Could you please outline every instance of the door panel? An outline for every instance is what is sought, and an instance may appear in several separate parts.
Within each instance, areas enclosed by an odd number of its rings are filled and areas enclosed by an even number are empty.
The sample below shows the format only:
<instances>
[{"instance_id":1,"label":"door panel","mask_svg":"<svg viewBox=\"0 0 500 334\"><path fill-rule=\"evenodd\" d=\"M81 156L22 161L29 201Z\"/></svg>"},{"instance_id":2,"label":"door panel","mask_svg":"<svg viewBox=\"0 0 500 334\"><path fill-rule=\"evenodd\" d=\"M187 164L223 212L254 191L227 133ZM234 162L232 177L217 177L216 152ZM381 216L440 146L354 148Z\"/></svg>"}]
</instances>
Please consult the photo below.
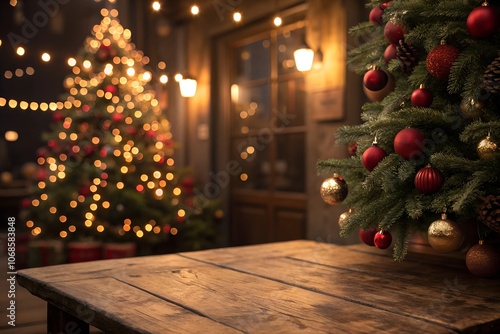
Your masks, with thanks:
<instances>
[{"instance_id":1,"label":"door panel","mask_svg":"<svg viewBox=\"0 0 500 334\"><path fill-rule=\"evenodd\" d=\"M232 176L229 192L231 244L236 245L252 244L304 238L306 229L306 197L305 193L306 177L305 169L306 155L305 147L306 133L305 115L306 105L305 80L303 74L294 69L293 52L302 41L305 32L304 21L299 21L288 26L265 30L244 36L244 31L227 44L227 50L232 61L227 72L225 92L221 95L230 97L230 103L224 104L228 106L229 124L228 134L229 150L228 158L238 163L239 173Z\"/></svg>"}]
</instances>

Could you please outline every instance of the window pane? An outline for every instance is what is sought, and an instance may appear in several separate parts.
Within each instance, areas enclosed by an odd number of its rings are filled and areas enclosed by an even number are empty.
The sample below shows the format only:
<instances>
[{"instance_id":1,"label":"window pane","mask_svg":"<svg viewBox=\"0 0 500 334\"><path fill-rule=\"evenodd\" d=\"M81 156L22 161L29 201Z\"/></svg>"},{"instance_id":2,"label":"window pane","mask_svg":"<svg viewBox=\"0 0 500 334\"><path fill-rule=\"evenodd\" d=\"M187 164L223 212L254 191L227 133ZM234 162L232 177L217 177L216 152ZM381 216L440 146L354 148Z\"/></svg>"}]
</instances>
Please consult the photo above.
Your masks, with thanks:
<instances>
[{"instance_id":1,"label":"window pane","mask_svg":"<svg viewBox=\"0 0 500 334\"><path fill-rule=\"evenodd\" d=\"M297 72L295 65L293 52L297 49L304 43L305 33L305 28L300 28L293 30L286 30L279 34L277 40L277 47L278 51L277 55L278 59L278 74L281 75L286 74L293 73Z\"/></svg>"},{"instance_id":2,"label":"window pane","mask_svg":"<svg viewBox=\"0 0 500 334\"><path fill-rule=\"evenodd\" d=\"M305 124L306 95L305 88L305 81L303 77L285 81L280 81L278 84L278 112L294 115L287 118L288 122L287 127L294 126L300 126Z\"/></svg>"},{"instance_id":3,"label":"window pane","mask_svg":"<svg viewBox=\"0 0 500 334\"><path fill-rule=\"evenodd\" d=\"M241 171L238 175L234 175L231 183L237 188L242 188L260 190L264 190L270 188L271 166L269 159L269 146L264 143L256 136L237 139L233 139L232 152L232 160L236 161L241 169Z\"/></svg>"},{"instance_id":4,"label":"window pane","mask_svg":"<svg viewBox=\"0 0 500 334\"><path fill-rule=\"evenodd\" d=\"M246 82L251 80L266 79L270 77L270 70L271 66L270 57L270 42L269 38L265 38L241 47L235 49L235 56L236 71L235 78L237 83Z\"/></svg>"},{"instance_id":5,"label":"window pane","mask_svg":"<svg viewBox=\"0 0 500 334\"><path fill-rule=\"evenodd\" d=\"M298 192L305 192L305 134L301 133L297 134L290 134L276 135L277 145L277 159L274 167L276 182L276 190Z\"/></svg>"},{"instance_id":6,"label":"window pane","mask_svg":"<svg viewBox=\"0 0 500 334\"><path fill-rule=\"evenodd\" d=\"M260 129L262 128L269 127L270 112L271 108L270 97L270 88L268 84L250 88L243 88L238 86L238 98L233 99L232 117L233 117L233 132L245 134L250 130ZM235 89L236 85L233 85L232 93L235 94Z\"/></svg>"}]
</instances>

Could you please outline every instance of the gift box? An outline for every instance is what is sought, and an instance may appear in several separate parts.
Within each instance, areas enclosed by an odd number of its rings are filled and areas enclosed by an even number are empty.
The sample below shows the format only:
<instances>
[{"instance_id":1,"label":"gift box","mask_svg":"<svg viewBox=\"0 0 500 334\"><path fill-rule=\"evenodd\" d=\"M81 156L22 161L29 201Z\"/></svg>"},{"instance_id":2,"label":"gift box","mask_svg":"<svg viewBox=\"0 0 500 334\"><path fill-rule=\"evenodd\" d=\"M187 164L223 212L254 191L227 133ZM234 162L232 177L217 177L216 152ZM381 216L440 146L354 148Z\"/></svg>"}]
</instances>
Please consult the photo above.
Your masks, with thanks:
<instances>
[{"instance_id":1,"label":"gift box","mask_svg":"<svg viewBox=\"0 0 500 334\"><path fill-rule=\"evenodd\" d=\"M64 254L64 243L60 240L39 240L30 242L27 249L28 255L28 267L37 267L50 265L54 265L64 263L65 259ZM19 253L19 246L18 248L18 255Z\"/></svg>"},{"instance_id":2,"label":"gift box","mask_svg":"<svg viewBox=\"0 0 500 334\"><path fill-rule=\"evenodd\" d=\"M93 261L102 259L102 248L100 243L88 241L89 242L72 242L68 243L67 248L68 262L71 263L84 262L89 261Z\"/></svg>"}]
</instances>

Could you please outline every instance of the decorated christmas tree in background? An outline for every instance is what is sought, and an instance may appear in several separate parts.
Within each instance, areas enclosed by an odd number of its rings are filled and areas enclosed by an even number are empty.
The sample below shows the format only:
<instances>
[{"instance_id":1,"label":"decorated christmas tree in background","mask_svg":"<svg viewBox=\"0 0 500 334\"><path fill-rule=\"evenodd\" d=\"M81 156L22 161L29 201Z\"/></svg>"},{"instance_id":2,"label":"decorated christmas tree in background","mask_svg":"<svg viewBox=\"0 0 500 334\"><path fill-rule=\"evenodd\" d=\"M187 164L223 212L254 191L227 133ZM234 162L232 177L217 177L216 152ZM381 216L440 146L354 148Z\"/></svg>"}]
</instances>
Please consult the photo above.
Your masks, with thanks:
<instances>
[{"instance_id":1,"label":"decorated christmas tree in background","mask_svg":"<svg viewBox=\"0 0 500 334\"><path fill-rule=\"evenodd\" d=\"M151 86L152 73L144 68L149 61L130 41L131 33L118 23L116 10L102 9L103 21L93 28L92 37L88 37L80 54L68 62L72 67L72 74L63 82L68 92L64 109L55 111L52 131L47 134L47 147L40 149L38 161L40 168L34 197L25 202L24 219L34 238L59 238L66 240L135 241L149 246L157 244L173 244L167 248L175 250L208 248L213 245L216 239L214 223L221 214L212 201L194 196L193 181L185 171L174 168L174 145L168 122L161 113L159 103Z\"/></svg>"},{"instance_id":2,"label":"decorated christmas tree in background","mask_svg":"<svg viewBox=\"0 0 500 334\"><path fill-rule=\"evenodd\" d=\"M342 127L337 134L338 140L350 146L353 156L347 159L319 161L317 169L322 173L337 173L322 184L321 193L324 200L333 205L340 203L347 204L353 209L340 216L341 236L358 231L364 243L387 249L394 243L394 258L401 261L405 256L410 235L419 231L425 231L431 246L438 252L454 252L468 245L463 241L472 234L481 241L469 249L466 255L467 266L474 275L485 277L495 276L500 271L500 256L494 242L500 232L500 63L499 4L468 0L414 1L397 0L388 2L371 1L367 4L371 10L368 21L353 27L349 32L363 42L349 53L349 63L363 78L364 91L370 101L363 106L362 125Z\"/></svg>"}]
</instances>

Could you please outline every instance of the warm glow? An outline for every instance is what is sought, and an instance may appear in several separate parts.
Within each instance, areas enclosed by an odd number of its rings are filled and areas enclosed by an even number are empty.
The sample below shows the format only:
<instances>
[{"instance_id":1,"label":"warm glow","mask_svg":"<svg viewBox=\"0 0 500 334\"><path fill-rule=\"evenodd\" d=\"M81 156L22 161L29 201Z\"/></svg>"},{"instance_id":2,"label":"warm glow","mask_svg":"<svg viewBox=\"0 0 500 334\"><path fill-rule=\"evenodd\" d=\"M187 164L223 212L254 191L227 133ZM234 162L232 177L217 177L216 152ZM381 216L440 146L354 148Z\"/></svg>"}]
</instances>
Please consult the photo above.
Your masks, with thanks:
<instances>
[{"instance_id":1,"label":"warm glow","mask_svg":"<svg viewBox=\"0 0 500 334\"><path fill-rule=\"evenodd\" d=\"M162 75L161 75L159 80L162 84L166 84L168 81L168 76L164 74Z\"/></svg>"},{"instance_id":2,"label":"warm glow","mask_svg":"<svg viewBox=\"0 0 500 334\"><path fill-rule=\"evenodd\" d=\"M25 49L23 47L19 46L16 51L16 52L19 56L23 56L25 53Z\"/></svg>"},{"instance_id":3,"label":"warm glow","mask_svg":"<svg viewBox=\"0 0 500 334\"><path fill-rule=\"evenodd\" d=\"M152 6L153 10L158 11L161 9L161 5L159 1L154 1L152 4Z\"/></svg>"},{"instance_id":4,"label":"warm glow","mask_svg":"<svg viewBox=\"0 0 500 334\"><path fill-rule=\"evenodd\" d=\"M135 75L135 69L131 67L129 67L126 72L127 72L127 75L131 76L131 77Z\"/></svg>"},{"instance_id":5,"label":"warm glow","mask_svg":"<svg viewBox=\"0 0 500 334\"><path fill-rule=\"evenodd\" d=\"M183 78L183 75L179 73L175 74L174 78L176 82L180 82Z\"/></svg>"},{"instance_id":6,"label":"warm glow","mask_svg":"<svg viewBox=\"0 0 500 334\"><path fill-rule=\"evenodd\" d=\"M312 68L314 57L314 52L311 48L303 47L305 48L298 49L294 51L294 57L297 70L303 72L308 71Z\"/></svg>"},{"instance_id":7,"label":"warm glow","mask_svg":"<svg viewBox=\"0 0 500 334\"><path fill-rule=\"evenodd\" d=\"M236 22L241 22L242 18L242 16L240 12L236 11L237 12L234 12L233 16L233 20Z\"/></svg>"},{"instance_id":8,"label":"warm glow","mask_svg":"<svg viewBox=\"0 0 500 334\"><path fill-rule=\"evenodd\" d=\"M282 21L281 17L278 16L274 18L274 22L273 20L275 26L281 26L282 22Z\"/></svg>"},{"instance_id":9,"label":"warm glow","mask_svg":"<svg viewBox=\"0 0 500 334\"><path fill-rule=\"evenodd\" d=\"M196 93L197 85L197 81L193 79L188 78L184 78L179 82L180 88L181 96L186 97L193 97Z\"/></svg>"},{"instance_id":10,"label":"warm glow","mask_svg":"<svg viewBox=\"0 0 500 334\"><path fill-rule=\"evenodd\" d=\"M13 142L18 140L18 133L15 131L7 131L5 134L5 139L10 142Z\"/></svg>"},{"instance_id":11,"label":"warm glow","mask_svg":"<svg viewBox=\"0 0 500 334\"><path fill-rule=\"evenodd\" d=\"M197 5L193 5L191 8L191 13L194 15L198 15L200 11L198 6Z\"/></svg>"},{"instance_id":12,"label":"warm glow","mask_svg":"<svg viewBox=\"0 0 500 334\"><path fill-rule=\"evenodd\" d=\"M49 54L45 52L45 54L44 52L41 56L41 58L44 62L48 62L52 59L51 58L50 54Z\"/></svg>"},{"instance_id":13,"label":"warm glow","mask_svg":"<svg viewBox=\"0 0 500 334\"><path fill-rule=\"evenodd\" d=\"M91 64L92 65L90 61L89 60L85 60L83 63L83 67L86 69L87 69L91 68Z\"/></svg>"}]
</instances>

